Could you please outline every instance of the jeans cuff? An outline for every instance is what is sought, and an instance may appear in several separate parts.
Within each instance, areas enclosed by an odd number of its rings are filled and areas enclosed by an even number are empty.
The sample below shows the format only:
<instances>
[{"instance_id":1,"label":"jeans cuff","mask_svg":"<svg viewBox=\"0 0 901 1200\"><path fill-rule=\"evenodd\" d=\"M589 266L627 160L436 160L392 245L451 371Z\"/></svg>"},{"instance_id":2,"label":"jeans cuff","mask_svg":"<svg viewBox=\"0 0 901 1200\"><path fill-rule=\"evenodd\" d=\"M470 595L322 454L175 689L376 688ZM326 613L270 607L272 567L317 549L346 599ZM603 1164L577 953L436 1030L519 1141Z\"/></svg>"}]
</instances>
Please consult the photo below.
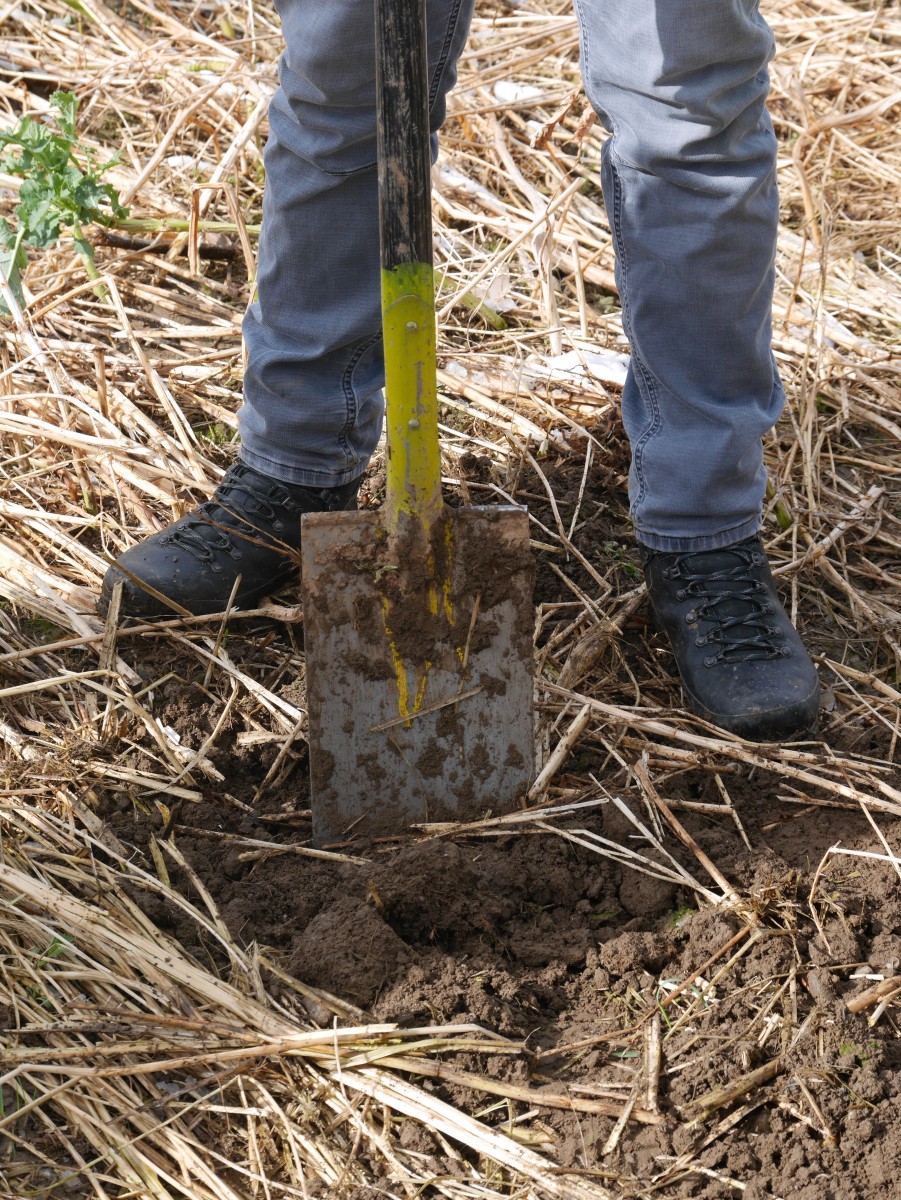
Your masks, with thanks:
<instances>
[{"instance_id":1,"label":"jeans cuff","mask_svg":"<svg viewBox=\"0 0 901 1200\"><path fill-rule=\"evenodd\" d=\"M660 552L673 553L699 552L720 549L752 536L758 532L763 518L757 514L754 518L742 524L717 533L698 536L663 536L635 528L635 534L638 542L646 548Z\"/></svg>"},{"instance_id":2,"label":"jeans cuff","mask_svg":"<svg viewBox=\"0 0 901 1200\"><path fill-rule=\"evenodd\" d=\"M293 485L314 488L328 488L341 486L356 480L364 473L366 463L358 463L342 471L334 472L305 468L280 462L254 453L243 444L239 452L239 459L248 466L269 478Z\"/></svg>"}]
</instances>

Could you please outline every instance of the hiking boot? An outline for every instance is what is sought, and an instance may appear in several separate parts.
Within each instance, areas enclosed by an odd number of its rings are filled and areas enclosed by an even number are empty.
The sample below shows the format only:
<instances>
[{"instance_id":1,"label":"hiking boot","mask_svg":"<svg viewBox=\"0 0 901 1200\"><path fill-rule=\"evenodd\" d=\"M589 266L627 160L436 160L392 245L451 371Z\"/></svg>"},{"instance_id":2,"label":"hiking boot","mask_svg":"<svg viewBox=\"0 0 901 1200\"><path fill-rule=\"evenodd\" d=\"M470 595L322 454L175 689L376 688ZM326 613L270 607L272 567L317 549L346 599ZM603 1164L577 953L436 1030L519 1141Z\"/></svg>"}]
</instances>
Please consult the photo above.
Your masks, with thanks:
<instances>
[{"instance_id":1,"label":"hiking boot","mask_svg":"<svg viewBox=\"0 0 901 1200\"><path fill-rule=\"evenodd\" d=\"M678 553L660 552L639 546L654 615L668 634L680 674L687 706L696 714L726 730L755 741L785 741L814 732L819 704L818 676L809 655L778 598L759 536L754 536L717 550Z\"/></svg>"},{"instance_id":2,"label":"hiking boot","mask_svg":"<svg viewBox=\"0 0 901 1200\"><path fill-rule=\"evenodd\" d=\"M242 577L232 605L238 608L254 607L261 599L291 579L297 573L301 518L303 513L354 509L361 479L333 488L310 488L285 483L266 477L239 461L229 468L212 498L169 527L126 551L106 573L98 606L101 615L106 614L115 581L124 580L121 615L139 617L170 615L175 611L142 587L141 582L195 615L225 611L238 575Z\"/></svg>"}]
</instances>

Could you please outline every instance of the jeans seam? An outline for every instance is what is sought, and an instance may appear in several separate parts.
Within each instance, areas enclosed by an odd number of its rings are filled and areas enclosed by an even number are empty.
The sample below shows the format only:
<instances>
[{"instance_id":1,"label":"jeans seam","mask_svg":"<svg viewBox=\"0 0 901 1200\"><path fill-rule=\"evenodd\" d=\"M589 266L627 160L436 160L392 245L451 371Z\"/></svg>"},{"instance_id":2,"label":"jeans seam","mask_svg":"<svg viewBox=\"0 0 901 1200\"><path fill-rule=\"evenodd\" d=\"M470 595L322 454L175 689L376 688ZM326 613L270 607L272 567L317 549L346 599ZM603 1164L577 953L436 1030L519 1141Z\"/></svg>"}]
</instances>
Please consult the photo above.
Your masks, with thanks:
<instances>
[{"instance_id":1,"label":"jeans seam","mask_svg":"<svg viewBox=\"0 0 901 1200\"><path fill-rule=\"evenodd\" d=\"M624 329L632 345L632 361L636 368L638 376L637 385L646 395L652 414L651 424L636 442L631 453L639 489L633 505L633 513L636 514L646 493L646 484L642 466L644 445L659 431L661 423L660 409L654 379L635 350L632 334L632 322L627 283L628 266L624 240L622 236L622 185L611 148L608 152L613 183L613 212L611 216L611 223L624 286L620 297Z\"/></svg>"},{"instance_id":2,"label":"jeans seam","mask_svg":"<svg viewBox=\"0 0 901 1200\"><path fill-rule=\"evenodd\" d=\"M438 94L442 77L449 57L453 37L455 33L460 11L462 4L462 0L455 1L448 19L445 38L436 66L432 82L430 86L428 100L430 115Z\"/></svg>"},{"instance_id":3,"label":"jeans seam","mask_svg":"<svg viewBox=\"0 0 901 1200\"><path fill-rule=\"evenodd\" d=\"M584 76L587 71L589 52L589 45L588 22L585 18L582 7L581 0L574 0L574 7L576 12L579 29L581 48L581 54L583 66L583 84L587 93L587 83L585 83Z\"/></svg>"},{"instance_id":4,"label":"jeans seam","mask_svg":"<svg viewBox=\"0 0 901 1200\"><path fill-rule=\"evenodd\" d=\"M382 333L378 332L357 347L342 375L342 390L344 394L346 409L346 419L338 435L337 439L344 452L346 461L348 467L356 464L348 442L348 435L356 423L358 408L356 393L353 384L353 375L361 359L381 339Z\"/></svg>"}]
</instances>

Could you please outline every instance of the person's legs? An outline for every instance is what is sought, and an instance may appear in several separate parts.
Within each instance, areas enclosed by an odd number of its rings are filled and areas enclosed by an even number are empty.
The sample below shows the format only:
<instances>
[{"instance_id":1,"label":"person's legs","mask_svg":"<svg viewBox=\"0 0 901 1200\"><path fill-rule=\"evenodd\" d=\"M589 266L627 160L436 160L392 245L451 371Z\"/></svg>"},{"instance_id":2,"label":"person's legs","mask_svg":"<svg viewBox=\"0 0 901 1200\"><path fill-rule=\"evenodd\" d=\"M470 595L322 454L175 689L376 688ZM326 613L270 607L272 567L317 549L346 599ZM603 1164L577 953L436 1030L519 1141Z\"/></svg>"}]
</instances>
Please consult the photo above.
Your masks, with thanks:
<instances>
[{"instance_id":1,"label":"person's legs","mask_svg":"<svg viewBox=\"0 0 901 1200\"><path fill-rule=\"evenodd\" d=\"M244 404L240 410L241 460L230 469L213 499L172 526L127 551L106 574L99 608L106 611L115 582L122 581L124 615L155 615L171 611L158 594L193 612L221 611L230 600L239 607L250 606L294 574L302 513L354 507L360 477L379 439L383 419L375 95L375 41L373 0L281 0L279 6L287 48L280 66L281 85L271 105L263 227L259 259L258 301L251 306L244 325L249 357ZM431 130L434 136L445 116L445 98L455 79L455 64L466 38L475 0L427 0Z\"/></svg>"},{"instance_id":2,"label":"person's legs","mask_svg":"<svg viewBox=\"0 0 901 1200\"><path fill-rule=\"evenodd\" d=\"M267 176L259 260L259 300L251 306L243 327L249 355L239 416L243 461L269 476L295 484L333 486L359 477L379 439L383 418L376 169L374 7L372 0L279 0L286 50L280 65L280 87L270 107L270 136L266 151ZM455 65L468 31L474 0L427 0L432 132L436 132L444 120L446 94L455 81Z\"/></svg>"},{"instance_id":3,"label":"person's legs","mask_svg":"<svg viewBox=\"0 0 901 1200\"><path fill-rule=\"evenodd\" d=\"M605 145L602 182L615 243L624 322L633 353L623 400L623 419L634 451L629 493L636 532L642 544L660 550L706 549L727 544L757 531L765 488L761 438L777 419L784 400L770 349L770 320L778 204L775 172L776 142L765 106L773 38L751 0L576 0L582 26L583 71L587 93L613 137Z\"/></svg>"},{"instance_id":4,"label":"person's legs","mask_svg":"<svg viewBox=\"0 0 901 1200\"><path fill-rule=\"evenodd\" d=\"M604 146L602 181L614 242L623 321L633 351L621 409L632 449L629 499L652 605L672 644L688 705L705 718L752 739L778 739L804 733L814 725L818 706L817 673L778 599L758 536L766 482L761 439L780 415L784 400L769 342L777 224L776 141L765 105L774 39L752 0L576 0L582 35L583 72L587 93L612 137Z\"/></svg>"}]
</instances>

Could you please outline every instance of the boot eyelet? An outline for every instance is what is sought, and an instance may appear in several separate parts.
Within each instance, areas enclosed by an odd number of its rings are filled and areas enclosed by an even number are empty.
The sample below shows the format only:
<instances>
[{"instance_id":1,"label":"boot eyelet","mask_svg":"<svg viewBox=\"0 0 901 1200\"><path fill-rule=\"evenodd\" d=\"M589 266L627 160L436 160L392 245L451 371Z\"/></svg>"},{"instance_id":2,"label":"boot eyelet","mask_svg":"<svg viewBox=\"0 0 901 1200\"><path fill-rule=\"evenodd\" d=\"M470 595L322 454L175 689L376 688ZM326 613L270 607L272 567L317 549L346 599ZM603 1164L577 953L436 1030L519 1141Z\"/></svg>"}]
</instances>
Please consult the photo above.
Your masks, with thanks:
<instances>
[{"instance_id":1,"label":"boot eyelet","mask_svg":"<svg viewBox=\"0 0 901 1200\"><path fill-rule=\"evenodd\" d=\"M222 565L217 562L211 562L210 567L211 571L215 573L221 573L223 569Z\"/></svg>"},{"instance_id":2,"label":"boot eyelet","mask_svg":"<svg viewBox=\"0 0 901 1200\"><path fill-rule=\"evenodd\" d=\"M680 601L686 599L686 592L684 588L681 588L676 591L676 599Z\"/></svg>"},{"instance_id":3,"label":"boot eyelet","mask_svg":"<svg viewBox=\"0 0 901 1200\"><path fill-rule=\"evenodd\" d=\"M279 520L275 520L272 524L273 524L273 529L279 532L281 532L284 528L283 522Z\"/></svg>"},{"instance_id":4,"label":"boot eyelet","mask_svg":"<svg viewBox=\"0 0 901 1200\"><path fill-rule=\"evenodd\" d=\"M687 624L692 625L697 623L698 615L696 610L692 609L685 616L685 620Z\"/></svg>"},{"instance_id":5,"label":"boot eyelet","mask_svg":"<svg viewBox=\"0 0 901 1200\"><path fill-rule=\"evenodd\" d=\"M702 636L695 639L695 645L700 648L706 646L708 643L708 639L706 636Z\"/></svg>"},{"instance_id":6,"label":"boot eyelet","mask_svg":"<svg viewBox=\"0 0 901 1200\"><path fill-rule=\"evenodd\" d=\"M231 548L229 552L232 559L236 561L243 559L244 555L242 551L236 548Z\"/></svg>"},{"instance_id":7,"label":"boot eyelet","mask_svg":"<svg viewBox=\"0 0 901 1200\"><path fill-rule=\"evenodd\" d=\"M704 658L704 663L705 667L711 668L718 664L718 656L712 655Z\"/></svg>"}]
</instances>

